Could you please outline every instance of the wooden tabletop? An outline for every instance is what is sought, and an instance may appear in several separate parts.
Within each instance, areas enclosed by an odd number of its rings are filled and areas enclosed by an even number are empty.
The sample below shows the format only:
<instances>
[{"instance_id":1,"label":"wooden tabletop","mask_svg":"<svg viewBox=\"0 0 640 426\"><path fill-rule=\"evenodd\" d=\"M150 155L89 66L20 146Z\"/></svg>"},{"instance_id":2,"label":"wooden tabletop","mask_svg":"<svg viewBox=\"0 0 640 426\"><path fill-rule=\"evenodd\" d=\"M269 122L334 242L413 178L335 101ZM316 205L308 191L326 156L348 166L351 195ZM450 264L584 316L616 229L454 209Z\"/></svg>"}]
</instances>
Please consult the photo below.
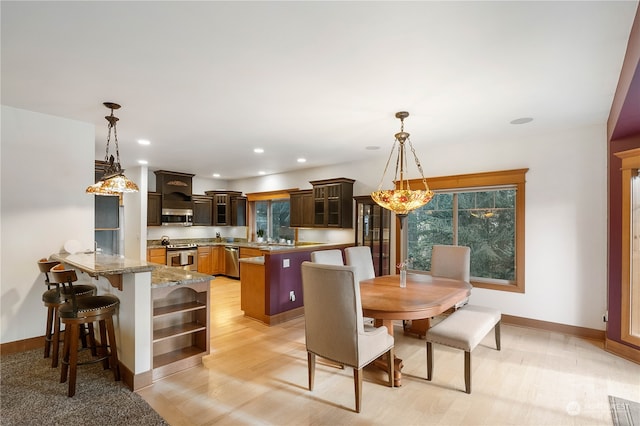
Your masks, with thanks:
<instances>
[{"instance_id":1,"label":"wooden tabletop","mask_svg":"<svg viewBox=\"0 0 640 426\"><path fill-rule=\"evenodd\" d=\"M470 295L472 286L467 282L421 274L407 274L407 285L404 289L400 287L400 275L394 275L382 276L360 282L361 299L364 316L382 320L409 320L429 318L442 313Z\"/></svg>"}]
</instances>

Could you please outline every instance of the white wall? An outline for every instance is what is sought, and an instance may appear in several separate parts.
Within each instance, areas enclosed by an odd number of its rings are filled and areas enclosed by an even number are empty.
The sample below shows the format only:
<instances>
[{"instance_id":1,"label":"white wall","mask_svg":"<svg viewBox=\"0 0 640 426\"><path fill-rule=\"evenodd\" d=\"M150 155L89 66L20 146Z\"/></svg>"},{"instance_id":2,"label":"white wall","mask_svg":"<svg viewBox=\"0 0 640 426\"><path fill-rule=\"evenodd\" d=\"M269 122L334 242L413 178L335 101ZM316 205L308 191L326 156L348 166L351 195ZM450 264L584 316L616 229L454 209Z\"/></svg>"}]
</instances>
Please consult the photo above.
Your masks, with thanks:
<instances>
[{"instance_id":1,"label":"white wall","mask_svg":"<svg viewBox=\"0 0 640 426\"><path fill-rule=\"evenodd\" d=\"M606 308L606 261L607 245L606 188L606 130L604 125L600 125L535 136L519 136L509 140L477 139L415 148L427 177L524 168L530 169L526 176L526 211L525 294L520 294L482 289L474 289L471 301L500 309L503 313L533 319L604 330L602 316ZM377 188L384 168L386 158L371 162L352 163L234 182L234 189L255 192L295 187L310 188L309 180L343 177L355 179L354 195L364 195Z\"/></svg>"},{"instance_id":2,"label":"white wall","mask_svg":"<svg viewBox=\"0 0 640 426\"><path fill-rule=\"evenodd\" d=\"M41 299L46 288L37 266L37 260L60 251L67 240L76 239L88 248L93 248L94 234L94 197L84 193L86 188L94 181L94 153L95 130L93 125L3 106L1 110L0 231L0 342L4 343L44 335L46 312Z\"/></svg>"},{"instance_id":3,"label":"white wall","mask_svg":"<svg viewBox=\"0 0 640 426\"><path fill-rule=\"evenodd\" d=\"M148 184L147 180L148 174L147 166L138 166L125 170L127 177L137 184L139 192L129 193L123 193L124 219L120 229L124 229L125 237L124 257L136 260L146 260L147 237L146 233L147 225L147 204Z\"/></svg>"}]
</instances>

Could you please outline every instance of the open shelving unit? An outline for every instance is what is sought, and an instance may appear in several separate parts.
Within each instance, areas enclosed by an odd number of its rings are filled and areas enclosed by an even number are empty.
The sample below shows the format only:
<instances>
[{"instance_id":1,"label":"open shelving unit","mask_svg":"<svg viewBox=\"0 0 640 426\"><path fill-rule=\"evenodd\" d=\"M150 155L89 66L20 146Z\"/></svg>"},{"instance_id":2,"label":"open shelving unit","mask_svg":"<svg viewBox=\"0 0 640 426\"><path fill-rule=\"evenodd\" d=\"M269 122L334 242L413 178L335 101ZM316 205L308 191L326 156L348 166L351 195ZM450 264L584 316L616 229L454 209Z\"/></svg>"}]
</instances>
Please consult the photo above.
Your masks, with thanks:
<instances>
[{"instance_id":1,"label":"open shelving unit","mask_svg":"<svg viewBox=\"0 0 640 426\"><path fill-rule=\"evenodd\" d=\"M191 283L177 286L156 288L152 289L153 311L153 381L184 369L200 364L203 356L209 354L210 331L209 326L210 311L209 296L210 282Z\"/></svg>"}]
</instances>

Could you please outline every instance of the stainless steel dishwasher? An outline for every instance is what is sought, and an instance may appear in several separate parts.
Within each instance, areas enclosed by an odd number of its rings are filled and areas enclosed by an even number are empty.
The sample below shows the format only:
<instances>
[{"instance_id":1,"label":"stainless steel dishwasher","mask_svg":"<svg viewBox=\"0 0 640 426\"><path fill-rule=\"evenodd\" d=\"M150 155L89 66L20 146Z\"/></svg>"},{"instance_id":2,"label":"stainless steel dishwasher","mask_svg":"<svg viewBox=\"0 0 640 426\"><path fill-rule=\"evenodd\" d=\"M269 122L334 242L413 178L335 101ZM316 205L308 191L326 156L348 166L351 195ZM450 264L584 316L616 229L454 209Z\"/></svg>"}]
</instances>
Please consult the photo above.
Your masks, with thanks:
<instances>
[{"instance_id":1,"label":"stainless steel dishwasher","mask_svg":"<svg viewBox=\"0 0 640 426\"><path fill-rule=\"evenodd\" d=\"M239 248L235 246L225 246L225 275L234 278L239 278Z\"/></svg>"}]
</instances>

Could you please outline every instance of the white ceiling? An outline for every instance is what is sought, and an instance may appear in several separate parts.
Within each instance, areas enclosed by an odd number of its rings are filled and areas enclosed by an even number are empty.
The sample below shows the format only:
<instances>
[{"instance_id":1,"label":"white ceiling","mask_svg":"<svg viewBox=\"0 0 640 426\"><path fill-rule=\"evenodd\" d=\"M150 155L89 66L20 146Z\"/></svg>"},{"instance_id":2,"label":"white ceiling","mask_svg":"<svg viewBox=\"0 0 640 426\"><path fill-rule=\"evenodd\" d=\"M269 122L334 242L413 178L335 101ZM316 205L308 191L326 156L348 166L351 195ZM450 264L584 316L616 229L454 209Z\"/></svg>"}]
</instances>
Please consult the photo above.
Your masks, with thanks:
<instances>
[{"instance_id":1,"label":"white ceiling","mask_svg":"<svg viewBox=\"0 0 640 426\"><path fill-rule=\"evenodd\" d=\"M220 172L222 180L256 176L259 170L273 173L375 157L386 159L399 126L394 112L405 109L411 113L405 124L419 157L426 155L430 144L463 143L540 133L607 121L638 1L538 2L182 2L154 1L14 2L1 1L1 102L6 105L96 124L96 159L104 159L107 129L105 100L120 103L118 130L122 167L133 167L140 158L148 160L149 168L188 172L207 177ZM534 117L534 122L522 125L508 124L519 117ZM146 148L135 143L141 137L152 142ZM255 146L265 148L264 154L253 154ZM306 157L307 164L296 163L297 157Z\"/></svg>"}]
</instances>

